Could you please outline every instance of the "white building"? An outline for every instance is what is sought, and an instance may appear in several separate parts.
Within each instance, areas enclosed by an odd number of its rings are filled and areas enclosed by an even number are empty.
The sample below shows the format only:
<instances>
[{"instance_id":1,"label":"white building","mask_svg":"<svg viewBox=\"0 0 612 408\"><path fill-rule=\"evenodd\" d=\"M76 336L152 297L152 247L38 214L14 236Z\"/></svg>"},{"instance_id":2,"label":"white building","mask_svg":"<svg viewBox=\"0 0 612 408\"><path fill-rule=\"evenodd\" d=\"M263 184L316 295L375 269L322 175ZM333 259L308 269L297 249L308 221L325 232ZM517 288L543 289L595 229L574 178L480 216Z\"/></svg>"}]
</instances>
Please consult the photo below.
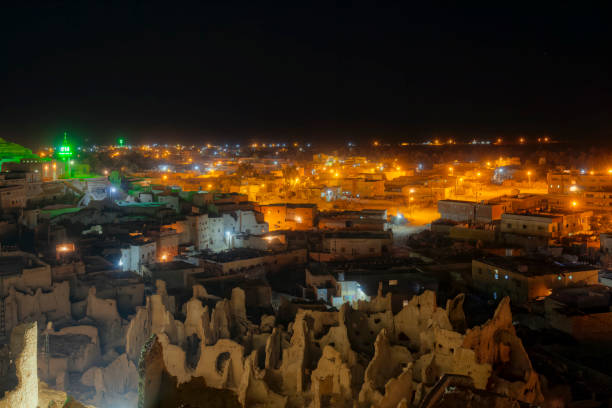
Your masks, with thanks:
<instances>
[{"instance_id":1,"label":"white building","mask_svg":"<svg viewBox=\"0 0 612 408\"><path fill-rule=\"evenodd\" d=\"M141 274L141 266L156 262L156 256L157 246L155 241L144 241L133 243L126 247L121 249L121 255L118 267L125 272L129 271Z\"/></svg>"},{"instance_id":2,"label":"white building","mask_svg":"<svg viewBox=\"0 0 612 408\"><path fill-rule=\"evenodd\" d=\"M244 234L261 235L269 232L268 223L263 220L263 215L258 218L256 213L253 211L247 211L237 210L232 212L223 214L224 228L225 233L229 232L233 235L240 234Z\"/></svg>"},{"instance_id":3,"label":"white building","mask_svg":"<svg viewBox=\"0 0 612 408\"><path fill-rule=\"evenodd\" d=\"M227 249L229 246L227 241L226 243L226 236L224 228L224 217L208 217L207 228L207 235L208 243L206 248L214 252L218 252Z\"/></svg>"},{"instance_id":4,"label":"white building","mask_svg":"<svg viewBox=\"0 0 612 408\"><path fill-rule=\"evenodd\" d=\"M197 215L191 215L187 216L188 225L189 231L189 235L191 238L192 243L197 250L204 250L209 248L209 231L208 227L209 221L208 214L199 214Z\"/></svg>"}]
</instances>

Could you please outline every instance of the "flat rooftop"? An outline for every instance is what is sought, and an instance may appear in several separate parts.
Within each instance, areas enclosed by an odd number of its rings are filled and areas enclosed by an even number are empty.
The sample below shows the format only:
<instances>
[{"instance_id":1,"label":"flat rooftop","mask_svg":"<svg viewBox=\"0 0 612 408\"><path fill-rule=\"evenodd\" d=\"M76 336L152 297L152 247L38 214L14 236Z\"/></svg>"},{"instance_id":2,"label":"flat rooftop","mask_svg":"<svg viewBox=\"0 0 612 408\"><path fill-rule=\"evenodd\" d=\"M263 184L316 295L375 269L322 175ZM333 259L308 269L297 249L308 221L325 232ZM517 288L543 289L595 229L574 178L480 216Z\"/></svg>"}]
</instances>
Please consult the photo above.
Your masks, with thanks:
<instances>
[{"instance_id":1,"label":"flat rooftop","mask_svg":"<svg viewBox=\"0 0 612 408\"><path fill-rule=\"evenodd\" d=\"M249 248L236 248L217 253L209 253L201 255L200 258L211 261L221 263L229 262L246 259L250 259L264 256L273 254L273 251L265 251Z\"/></svg>"},{"instance_id":2,"label":"flat rooftop","mask_svg":"<svg viewBox=\"0 0 612 408\"><path fill-rule=\"evenodd\" d=\"M149 269L153 271L164 271L173 270L188 269L199 268L194 264L178 260L168 262L160 262L150 265Z\"/></svg>"},{"instance_id":3,"label":"flat rooftop","mask_svg":"<svg viewBox=\"0 0 612 408\"><path fill-rule=\"evenodd\" d=\"M594 270L598 270L599 268L591 265L579 264L571 264L558 261L539 258L525 257L513 257L487 256L487 257L476 259L475 260L491 266L513 271L528 276L539 276L551 274L559 274L571 272L576 272Z\"/></svg>"},{"instance_id":4,"label":"flat rooftop","mask_svg":"<svg viewBox=\"0 0 612 408\"><path fill-rule=\"evenodd\" d=\"M390 235L385 232L380 232L358 231L339 231L335 232L328 232L324 233L324 238L329 239L329 238L346 239L389 239Z\"/></svg>"}]
</instances>

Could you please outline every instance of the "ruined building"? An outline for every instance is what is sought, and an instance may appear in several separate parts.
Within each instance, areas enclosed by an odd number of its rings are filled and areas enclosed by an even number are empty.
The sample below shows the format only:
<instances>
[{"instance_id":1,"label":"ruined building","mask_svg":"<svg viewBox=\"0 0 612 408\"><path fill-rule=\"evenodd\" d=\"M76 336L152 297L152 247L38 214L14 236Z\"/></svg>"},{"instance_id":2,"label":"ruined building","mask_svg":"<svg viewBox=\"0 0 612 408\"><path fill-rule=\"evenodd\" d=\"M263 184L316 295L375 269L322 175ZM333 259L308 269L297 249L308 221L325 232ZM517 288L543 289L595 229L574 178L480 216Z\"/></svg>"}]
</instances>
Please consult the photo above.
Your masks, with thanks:
<instances>
[{"instance_id":1,"label":"ruined building","mask_svg":"<svg viewBox=\"0 0 612 408\"><path fill-rule=\"evenodd\" d=\"M73 310L74 321L70 324L48 322L46 327L38 329L36 323L17 326L13 331L10 348L2 348L2 389L0 406L43 406L34 402L35 395L45 395L48 402L67 397L66 391L79 400L96 407L266 407L387 407L448 406L449 398L470 398L474 406L512 406L518 402L528 405L541 403L544 399L540 381L514 329L508 297L501 301L493 317L481 326L466 328L462 295L448 302L445 309L437 306L434 292L428 291L414 297L395 315L391 309L391 295L374 297L371 302L359 301L355 308L345 303L338 311L310 310L278 311L284 323L272 315L263 315L257 325L247 318L245 291L234 287L229 300L209 295L201 285L194 285L192 298L177 307L174 297L168 295L164 281L157 281L155 294L146 297L146 302L127 318L121 317L116 300L98 298L93 287L80 310ZM178 315L184 316L184 320L174 319ZM445 392L450 386L454 393Z\"/></svg>"},{"instance_id":2,"label":"ruined building","mask_svg":"<svg viewBox=\"0 0 612 408\"><path fill-rule=\"evenodd\" d=\"M475 406L499 406L538 405L544 400L539 379L513 327L509 299L502 300L492 318L484 324L466 330L461 295L448 303L446 309L437 306L435 295L431 290L414 297L398 314L391 313L391 296L374 298L371 302L360 302L355 310L346 303L337 311L299 310L287 328L277 324L274 316L263 316L259 326L247 320L244 291L235 287L230 299L221 300L211 310L200 301L202 287L195 287L193 298L184 305L185 322L176 321L168 314L165 321L151 322L144 312L131 323L140 327L137 343L146 342L139 365L139 406L147 408L167 406L272 407L381 407L452 406L452 398L469 398ZM128 356L138 350L131 347L128 336Z\"/></svg>"}]
</instances>

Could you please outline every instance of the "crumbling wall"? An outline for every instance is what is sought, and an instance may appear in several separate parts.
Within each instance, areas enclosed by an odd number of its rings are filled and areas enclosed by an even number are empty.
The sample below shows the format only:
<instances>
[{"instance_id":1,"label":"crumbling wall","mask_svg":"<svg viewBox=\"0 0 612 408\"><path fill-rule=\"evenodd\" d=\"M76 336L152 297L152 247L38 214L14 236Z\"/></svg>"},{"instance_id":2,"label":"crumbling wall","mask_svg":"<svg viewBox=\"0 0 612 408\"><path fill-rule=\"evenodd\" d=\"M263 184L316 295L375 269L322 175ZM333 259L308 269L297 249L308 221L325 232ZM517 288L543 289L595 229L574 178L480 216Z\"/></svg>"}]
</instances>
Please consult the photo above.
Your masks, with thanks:
<instances>
[{"instance_id":1,"label":"crumbling wall","mask_svg":"<svg viewBox=\"0 0 612 408\"><path fill-rule=\"evenodd\" d=\"M240 404L244 407L264 406L268 408L285 408L288 398L272 391L264 379L265 375L264 371L258 369L256 363L258 359L257 352L253 351L245 361L244 369L238 392L238 397Z\"/></svg>"},{"instance_id":2,"label":"crumbling wall","mask_svg":"<svg viewBox=\"0 0 612 408\"><path fill-rule=\"evenodd\" d=\"M241 289L232 291L232 299L218 301L209 317L207 309L195 295L185 306L185 324L173 320L161 294L155 307L153 300L135 316L128 331L128 344L134 344L141 337L132 335L132 330L142 327L154 334L155 352L147 345L145 352L150 358L141 372L141 390L148 390L162 400L182 398L176 391L183 388L188 395L198 386L205 392L225 390L231 394L219 394L219 402L244 406L289 407L372 407L391 408L415 406L429 403L432 393L439 395L440 378L450 375L459 376L475 390L529 403L539 403L542 399L537 376L514 330L508 300L503 300L490 321L463 334L460 330L465 321L461 295L447 303L447 310L437 306L434 292L427 291L414 298L395 316L382 296L373 306L362 303L358 311L345 303L338 312L300 310L286 330L271 316L257 327L248 321L244 307L244 293ZM127 346L127 356L136 352L132 346Z\"/></svg>"},{"instance_id":3,"label":"crumbling wall","mask_svg":"<svg viewBox=\"0 0 612 408\"><path fill-rule=\"evenodd\" d=\"M99 330L102 349L104 353L111 348L124 345L125 338L122 324L122 320L117 309L116 301L112 299L101 299L96 297L96 291L95 287L91 287L88 293L86 315L94 320Z\"/></svg>"},{"instance_id":4,"label":"crumbling wall","mask_svg":"<svg viewBox=\"0 0 612 408\"><path fill-rule=\"evenodd\" d=\"M7 332L13 329L19 322L36 320L39 324L44 326L47 321L60 319L64 318L71 319L70 288L68 281L59 283L54 283L50 291L46 292L39 288L32 294L28 294L17 291L12 285L9 289L7 298L3 299L5 306L5 325Z\"/></svg>"},{"instance_id":5,"label":"crumbling wall","mask_svg":"<svg viewBox=\"0 0 612 408\"><path fill-rule=\"evenodd\" d=\"M373 357L366 369L363 384L359 396L359 402L378 405L383 400L386 385L389 380L400 375L413 359L411 354L404 346L392 346L387 332L384 328L377 336L375 344L375 352Z\"/></svg>"},{"instance_id":6,"label":"crumbling wall","mask_svg":"<svg viewBox=\"0 0 612 408\"><path fill-rule=\"evenodd\" d=\"M228 339L220 339L217 343L211 346L201 345L201 356L196 368L192 375L196 377L202 377L210 387L222 389L229 389L233 391L238 391L244 368L244 347L232 340Z\"/></svg>"},{"instance_id":7,"label":"crumbling wall","mask_svg":"<svg viewBox=\"0 0 612 408\"><path fill-rule=\"evenodd\" d=\"M97 406L135 406L138 398L136 392L138 385L138 373L135 364L130 361L125 353L122 354L105 367L93 367L84 372L80 380L83 385L95 388L95 395L91 403Z\"/></svg>"},{"instance_id":8,"label":"crumbling wall","mask_svg":"<svg viewBox=\"0 0 612 408\"><path fill-rule=\"evenodd\" d=\"M435 292L427 290L422 294L418 296L414 296L408 303L394 318L394 340L398 343L406 345L412 350L417 350L421 348L422 333L429 328L437 327L452 331L452 327L447 314L445 310L437 307Z\"/></svg>"},{"instance_id":9,"label":"crumbling wall","mask_svg":"<svg viewBox=\"0 0 612 408\"><path fill-rule=\"evenodd\" d=\"M322 356L318 362L317 367L312 373L311 377L313 404L313 408L332 407L342 407L349 408L353 406L354 395L353 394L351 372L350 368L342 359L340 353L330 346L325 346Z\"/></svg>"},{"instance_id":10,"label":"crumbling wall","mask_svg":"<svg viewBox=\"0 0 612 408\"><path fill-rule=\"evenodd\" d=\"M29 407L38 407L38 386L37 363L37 342L38 332L36 322L21 324L12 330L10 338L10 356L14 363L14 373L11 369L7 375L16 377L15 387L6 391L2 399L0 399L0 408ZM10 382L10 378L1 378L2 383Z\"/></svg>"},{"instance_id":11,"label":"crumbling wall","mask_svg":"<svg viewBox=\"0 0 612 408\"><path fill-rule=\"evenodd\" d=\"M482 325L467 330L462 346L474 350L477 361L482 364L490 364L493 368L495 375L490 381L492 391L528 403L541 403L543 399L538 376L533 368L521 341L517 336L512 321L512 316L510 308L510 299L505 296L500 302L492 318Z\"/></svg>"}]
</instances>

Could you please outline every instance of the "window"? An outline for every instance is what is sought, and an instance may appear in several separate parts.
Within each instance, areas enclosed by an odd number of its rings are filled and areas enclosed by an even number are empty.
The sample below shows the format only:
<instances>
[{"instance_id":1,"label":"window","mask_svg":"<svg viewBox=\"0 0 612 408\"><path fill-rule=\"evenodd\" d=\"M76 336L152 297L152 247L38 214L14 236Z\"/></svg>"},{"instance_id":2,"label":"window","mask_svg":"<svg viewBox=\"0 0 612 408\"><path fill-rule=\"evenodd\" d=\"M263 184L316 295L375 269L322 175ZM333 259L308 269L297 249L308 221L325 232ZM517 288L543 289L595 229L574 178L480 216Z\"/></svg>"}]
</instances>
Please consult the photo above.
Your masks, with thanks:
<instances>
[{"instance_id":1,"label":"window","mask_svg":"<svg viewBox=\"0 0 612 408\"><path fill-rule=\"evenodd\" d=\"M508 223L507 226L508 228L512 228L512 224Z\"/></svg>"},{"instance_id":2,"label":"window","mask_svg":"<svg viewBox=\"0 0 612 408\"><path fill-rule=\"evenodd\" d=\"M525 224L523 224L523 229L527 229L527 225Z\"/></svg>"}]
</instances>

